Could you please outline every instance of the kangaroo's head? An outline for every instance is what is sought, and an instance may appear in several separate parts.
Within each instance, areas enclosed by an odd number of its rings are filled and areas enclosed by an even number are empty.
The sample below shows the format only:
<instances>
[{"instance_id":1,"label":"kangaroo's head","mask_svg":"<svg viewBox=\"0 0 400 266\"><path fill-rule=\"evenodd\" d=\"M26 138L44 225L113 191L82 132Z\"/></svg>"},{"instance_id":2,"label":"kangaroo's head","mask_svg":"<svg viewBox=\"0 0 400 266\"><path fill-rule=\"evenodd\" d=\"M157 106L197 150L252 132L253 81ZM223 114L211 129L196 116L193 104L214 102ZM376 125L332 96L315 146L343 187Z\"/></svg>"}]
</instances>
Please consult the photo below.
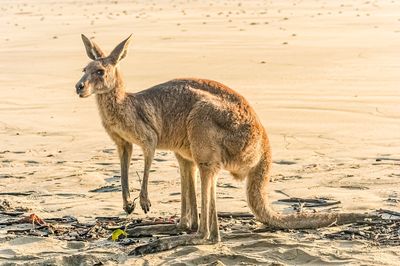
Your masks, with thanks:
<instances>
[{"instance_id":1,"label":"kangaroo's head","mask_svg":"<svg viewBox=\"0 0 400 266\"><path fill-rule=\"evenodd\" d=\"M96 43L82 34L81 36L88 56L92 61L83 70L84 73L82 77L76 85L76 93L81 97L87 97L93 94L101 94L110 92L115 89L119 78L118 73L118 64L126 55L131 36L130 36L115 47L113 51L107 57L105 54Z\"/></svg>"}]
</instances>

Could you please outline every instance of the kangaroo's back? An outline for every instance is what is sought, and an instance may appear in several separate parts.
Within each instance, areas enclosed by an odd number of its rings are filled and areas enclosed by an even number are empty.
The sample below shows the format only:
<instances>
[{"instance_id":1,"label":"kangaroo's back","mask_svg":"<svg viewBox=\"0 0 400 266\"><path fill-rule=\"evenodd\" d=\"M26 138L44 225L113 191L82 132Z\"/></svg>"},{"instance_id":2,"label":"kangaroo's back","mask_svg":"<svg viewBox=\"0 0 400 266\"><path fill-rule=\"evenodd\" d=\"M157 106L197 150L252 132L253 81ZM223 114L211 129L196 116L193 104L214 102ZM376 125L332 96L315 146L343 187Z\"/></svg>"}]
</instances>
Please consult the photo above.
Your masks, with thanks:
<instances>
[{"instance_id":1,"label":"kangaroo's back","mask_svg":"<svg viewBox=\"0 0 400 266\"><path fill-rule=\"evenodd\" d=\"M237 104L235 105L251 108L246 99L236 92L225 85L216 81L204 79L186 78L182 78L180 79L176 79L165 82L152 87L146 90L136 93L135 96L145 96L149 101L151 98L163 101L162 105L168 106L170 103L177 104L189 104L184 107L190 107L190 105L200 100L207 100L207 97L210 97L210 100L216 100L222 103Z\"/></svg>"},{"instance_id":2,"label":"kangaroo's back","mask_svg":"<svg viewBox=\"0 0 400 266\"><path fill-rule=\"evenodd\" d=\"M187 79L175 79L155 86L131 95L134 99L137 112L143 119L147 123L152 123L154 128L157 132L159 139L158 148L173 149L177 149L190 146L187 133L190 123L202 123L203 120L213 120L215 127L220 128L222 134L226 134L225 138L225 142L240 143L248 140L253 131L257 131L257 136L262 135L264 131L254 111L244 97L228 87L218 82L204 79L185 78ZM247 138L235 139L239 137L236 133ZM196 112L196 119L192 118ZM156 115L156 119L152 118Z\"/></svg>"}]
</instances>

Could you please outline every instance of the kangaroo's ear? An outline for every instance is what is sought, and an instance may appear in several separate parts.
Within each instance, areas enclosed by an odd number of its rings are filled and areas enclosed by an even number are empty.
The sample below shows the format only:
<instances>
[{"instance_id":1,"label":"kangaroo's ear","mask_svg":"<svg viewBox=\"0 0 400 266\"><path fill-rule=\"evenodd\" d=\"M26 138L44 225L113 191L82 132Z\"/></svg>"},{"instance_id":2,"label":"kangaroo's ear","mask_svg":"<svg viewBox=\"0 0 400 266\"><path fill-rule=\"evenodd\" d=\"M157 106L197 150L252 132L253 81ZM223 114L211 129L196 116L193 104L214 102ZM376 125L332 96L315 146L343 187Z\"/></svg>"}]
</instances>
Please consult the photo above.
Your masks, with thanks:
<instances>
[{"instance_id":1,"label":"kangaroo's ear","mask_svg":"<svg viewBox=\"0 0 400 266\"><path fill-rule=\"evenodd\" d=\"M115 65L126 56L130 40L132 35L129 36L129 37L116 46L109 56L111 63Z\"/></svg>"},{"instance_id":2,"label":"kangaroo's ear","mask_svg":"<svg viewBox=\"0 0 400 266\"><path fill-rule=\"evenodd\" d=\"M93 41L92 41L84 35L82 34L81 33L81 37L85 46L88 57L94 60L104 57L105 55L104 53L98 45Z\"/></svg>"}]
</instances>

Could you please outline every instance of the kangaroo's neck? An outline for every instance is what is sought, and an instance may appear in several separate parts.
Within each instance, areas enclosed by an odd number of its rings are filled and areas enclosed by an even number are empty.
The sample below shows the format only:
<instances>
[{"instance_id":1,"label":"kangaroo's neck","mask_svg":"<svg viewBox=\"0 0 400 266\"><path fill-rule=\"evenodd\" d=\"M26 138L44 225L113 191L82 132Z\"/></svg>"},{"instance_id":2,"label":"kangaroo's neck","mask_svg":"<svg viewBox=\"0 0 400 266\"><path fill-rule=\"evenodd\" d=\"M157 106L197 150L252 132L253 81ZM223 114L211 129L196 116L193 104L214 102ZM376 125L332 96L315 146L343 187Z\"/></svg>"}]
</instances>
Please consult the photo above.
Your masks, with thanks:
<instances>
[{"instance_id":1,"label":"kangaroo's neck","mask_svg":"<svg viewBox=\"0 0 400 266\"><path fill-rule=\"evenodd\" d=\"M116 118L124 108L123 107L126 101L127 95L124 83L118 70L116 70L114 84L110 87L108 92L96 94L96 98L100 114L104 122L108 120Z\"/></svg>"}]
</instances>

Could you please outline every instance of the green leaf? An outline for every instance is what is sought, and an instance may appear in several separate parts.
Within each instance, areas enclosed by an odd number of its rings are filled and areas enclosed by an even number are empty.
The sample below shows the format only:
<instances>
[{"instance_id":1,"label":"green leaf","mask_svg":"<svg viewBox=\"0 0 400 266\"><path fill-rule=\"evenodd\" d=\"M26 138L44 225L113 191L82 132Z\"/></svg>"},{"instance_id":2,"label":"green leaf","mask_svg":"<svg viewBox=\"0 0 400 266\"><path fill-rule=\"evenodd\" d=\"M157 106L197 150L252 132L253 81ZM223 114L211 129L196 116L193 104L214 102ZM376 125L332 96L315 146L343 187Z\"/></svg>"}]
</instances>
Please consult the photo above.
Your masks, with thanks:
<instances>
[{"instance_id":1,"label":"green leaf","mask_svg":"<svg viewBox=\"0 0 400 266\"><path fill-rule=\"evenodd\" d=\"M124 230L120 229L115 229L117 230L113 231L111 238L114 242L115 241L119 240L120 236L122 235L126 237L127 237L127 233Z\"/></svg>"}]
</instances>

